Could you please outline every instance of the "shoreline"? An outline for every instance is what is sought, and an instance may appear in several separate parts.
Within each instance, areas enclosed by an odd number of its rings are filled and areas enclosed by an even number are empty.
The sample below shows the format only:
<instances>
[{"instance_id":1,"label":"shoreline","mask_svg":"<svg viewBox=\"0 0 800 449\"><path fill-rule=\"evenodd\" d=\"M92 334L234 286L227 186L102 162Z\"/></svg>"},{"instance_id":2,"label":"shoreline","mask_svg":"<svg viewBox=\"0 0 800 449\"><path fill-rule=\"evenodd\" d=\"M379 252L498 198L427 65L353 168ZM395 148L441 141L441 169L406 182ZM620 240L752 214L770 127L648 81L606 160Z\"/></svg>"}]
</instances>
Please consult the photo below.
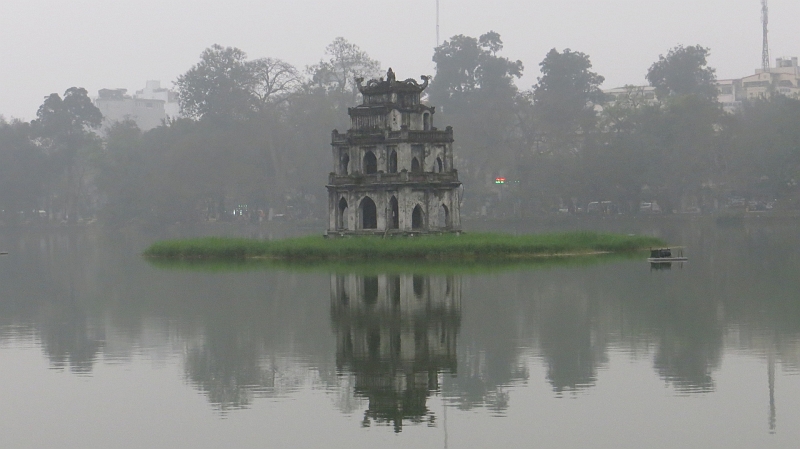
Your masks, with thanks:
<instances>
[{"instance_id":1,"label":"shoreline","mask_svg":"<svg viewBox=\"0 0 800 449\"><path fill-rule=\"evenodd\" d=\"M322 262L326 261L345 262L401 260L410 261L482 261L519 260L538 258L594 256L605 254L631 252L666 244L660 239L648 236L577 231L571 232L519 235L492 233L469 233L458 236L447 235L416 237L412 238L404 237L383 238L379 237L360 237L337 239L325 239L320 236L302 237L277 240L266 240L220 237L207 237L160 241L153 244L143 252L143 256L150 259L171 260L224 261L269 260L293 262Z\"/></svg>"}]
</instances>

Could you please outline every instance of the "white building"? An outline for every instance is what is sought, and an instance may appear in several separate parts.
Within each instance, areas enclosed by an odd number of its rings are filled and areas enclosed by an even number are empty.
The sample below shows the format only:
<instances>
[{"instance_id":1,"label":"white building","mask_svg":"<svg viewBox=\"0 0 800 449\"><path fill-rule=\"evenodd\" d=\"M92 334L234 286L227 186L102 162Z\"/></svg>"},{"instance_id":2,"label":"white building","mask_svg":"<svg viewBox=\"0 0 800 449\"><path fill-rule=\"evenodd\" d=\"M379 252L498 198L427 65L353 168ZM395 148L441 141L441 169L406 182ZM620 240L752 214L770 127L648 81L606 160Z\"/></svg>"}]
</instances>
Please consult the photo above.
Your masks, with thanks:
<instances>
[{"instance_id":1,"label":"white building","mask_svg":"<svg viewBox=\"0 0 800 449\"><path fill-rule=\"evenodd\" d=\"M133 97L136 99L157 100L163 101L166 115L170 118L177 118L180 114L180 109L178 101L178 92L166 88L162 88L159 80L148 80L144 89L136 91Z\"/></svg>"},{"instance_id":2,"label":"white building","mask_svg":"<svg viewBox=\"0 0 800 449\"><path fill-rule=\"evenodd\" d=\"M761 98L768 98L774 93L778 93L791 98L800 98L800 69L797 56L789 58L777 58L775 67L770 68L769 71L758 69L755 74L743 78L739 80L742 88L739 100L745 99L750 100Z\"/></svg>"},{"instance_id":3,"label":"white building","mask_svg":"<svg viewBox=\"0 0 800 449\"><path fill-rule=\"evenodd\" d=\"M716 85L719 90L718 99L726 112L732 113L741 107L742 101L768 98L775 92L791 98L800 99L800 68L797 57L785 58L777 58L775 66L766 71L762 69L756 69L755 74L738 79L729 79L717 80ZM651 104L656 102L655 89L650 86L626 86L612 89L604 90L608 102L614 104L624 104L635 107L639 104Z\"/></svg>"},{"instance_id":4,"label":"white building","mask_svg":"<svg viewBox=\"0 0 800 449\"><path fill-rule=\"evenodd\" d=\"M626 85L626 86L609 89L602 91L606 96L606 101L610 103L623 104L635 107L641 104L651 104L656 102L655 88L651 86L640 86Z\"/></svg>"},{"instance_id":5,"label":"white building","mask_svg":"<svg viewBox=\"0 0 800 449\"><path fill-rule=\"evenodd\" d=\"M160 81L147 81L145 88L136 92L133 96L127 95L127 89L100 89L98 96L95 100L95 104L104 116L102 128L106 129L115 123L128 119L133 120L142 131L147 131L162 125L169 118L177 118L180 111L177 99L177 93L165 88L160 88Z\"/></svg>"}]
</instances>

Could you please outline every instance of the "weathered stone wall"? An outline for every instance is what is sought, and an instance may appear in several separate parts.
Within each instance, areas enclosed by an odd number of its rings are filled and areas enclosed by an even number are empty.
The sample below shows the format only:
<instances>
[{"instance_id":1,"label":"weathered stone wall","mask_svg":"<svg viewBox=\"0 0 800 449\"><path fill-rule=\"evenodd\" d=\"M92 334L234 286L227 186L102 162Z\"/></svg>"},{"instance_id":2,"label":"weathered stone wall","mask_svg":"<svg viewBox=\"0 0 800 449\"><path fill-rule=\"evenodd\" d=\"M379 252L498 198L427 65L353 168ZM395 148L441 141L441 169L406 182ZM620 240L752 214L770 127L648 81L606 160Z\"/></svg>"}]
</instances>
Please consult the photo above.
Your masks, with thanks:
<instances>
[{"instance_id":1,"label":"weathered stone wall","mask_svg":"<svg viewBox=\"0 0 800 449\"><path fill-rule=\"evenodd\" d=\"M375 203L377 215L375 231L392 230L392 217L391 198L396 198L398 205L398 226L396 230L402 232L446 231L460 229L460 215L459 210L460 196L459 189L432 185L424 186L413 186L409 185L386 188L351 188L333 189L329 191L329 229L334 232L339 231L362 231L364 222L363 203L367 197ZM422 227L415 229L413 225L413 211L418 205L422 210ZM342 198L348 206L342 215L339 209Z\"/></svg>"},{"instance_id":2,"label":"weathered stone wall","mask_svg":"<svg viewBox=\"0 0 800 449\"><path fill-rule=\"evenodd\" d=\"M419 85L412 80L399 82L387 76L387 81L373 80L361 88L365 103L349 110L352 128L343 135L334 130L331 139L333 168L329 181L329 234L379 233L384 231L401 233L458 231L460 227L460 185L454 165L452 152L453 132L449 126L443 131L433 128L434 108L419 103L419 95L428 84ZM397 201L396 214L392 207L392 197ZM396 151L396 165L390 155ZM414 212L418 208L416 227L414 220Z\"/></svg>"}]
</instances>

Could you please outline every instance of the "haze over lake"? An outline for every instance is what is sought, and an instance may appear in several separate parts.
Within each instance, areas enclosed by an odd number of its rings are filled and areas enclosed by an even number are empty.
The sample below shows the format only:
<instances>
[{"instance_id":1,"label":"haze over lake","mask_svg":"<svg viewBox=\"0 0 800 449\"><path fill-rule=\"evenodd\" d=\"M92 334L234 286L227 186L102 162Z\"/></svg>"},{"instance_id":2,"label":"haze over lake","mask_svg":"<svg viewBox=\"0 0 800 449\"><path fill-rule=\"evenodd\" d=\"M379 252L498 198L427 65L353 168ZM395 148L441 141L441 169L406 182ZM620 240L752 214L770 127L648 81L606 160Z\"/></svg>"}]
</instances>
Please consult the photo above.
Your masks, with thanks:
<instances>
[{"instance_id":1,"label":"haze over lake","mask_svg":"<svg viewBox=\"0 0 800 449\"><path fill-rule=\"evenodd\" d=\"M653 270L643 254L624 258L562 261L498 271L426 270L418 266L390 269L273 269L257 266L154 267L139 256L149 238L127 238L90 229L2 230L0 248L11 253L0 258L0 434L2 447L186 447L488 447L792 447L800 436L796 423L800 417L800 327L798 235L793 221L748 219L728 225L705 218L613 218L559 223L558 227L587 227L657 235L684 248L690 262ZM502 229L513 232L539 230L511 223ZM288 234L274 227L260 230L262 237ZM497 226L473 223L473 229Z\"/></svg>"}]
</instances>

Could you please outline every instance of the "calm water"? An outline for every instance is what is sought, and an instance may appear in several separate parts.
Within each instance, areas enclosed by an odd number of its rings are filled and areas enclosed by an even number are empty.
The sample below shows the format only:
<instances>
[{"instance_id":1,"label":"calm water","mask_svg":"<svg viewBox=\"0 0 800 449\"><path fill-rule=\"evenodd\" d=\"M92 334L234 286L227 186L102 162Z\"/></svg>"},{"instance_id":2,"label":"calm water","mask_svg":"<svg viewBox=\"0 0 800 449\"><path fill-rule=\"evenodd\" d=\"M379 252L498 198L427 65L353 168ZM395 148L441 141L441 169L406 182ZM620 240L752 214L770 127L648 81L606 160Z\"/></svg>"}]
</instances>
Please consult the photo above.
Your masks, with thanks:
<instances>
[{"instance_id":1,"label":"calm water","mask_svg":"<svg viewBox=\"0 0 800 449\"><path fill-rule=\"evenodd\" d=\"M347 271L206 267L202 270L154 267L137 256L147 241L84 231L2 231L0 244L0 286L0 448L98 448L431 447L788 448L800 445L800 224L750 220L721 227L711 220L678 220L662 222L610 220L561 225L657 234L684 246L690 262L653 271L642 257L542 265L481 272L411 267L383 271L380 267ZM507 225L509 232L530 231L525 225Z\"/></svg>"}]
</instances>

